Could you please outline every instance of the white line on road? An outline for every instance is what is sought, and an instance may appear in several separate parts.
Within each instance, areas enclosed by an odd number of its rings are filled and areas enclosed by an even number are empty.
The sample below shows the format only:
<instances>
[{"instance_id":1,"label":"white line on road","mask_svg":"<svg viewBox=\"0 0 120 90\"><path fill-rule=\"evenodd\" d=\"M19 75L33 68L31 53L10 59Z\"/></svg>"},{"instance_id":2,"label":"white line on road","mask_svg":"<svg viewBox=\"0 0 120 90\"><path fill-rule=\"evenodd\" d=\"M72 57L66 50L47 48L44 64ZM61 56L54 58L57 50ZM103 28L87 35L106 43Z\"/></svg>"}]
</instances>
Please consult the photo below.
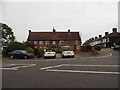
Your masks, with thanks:
<instances>
[{"instance_id":1,"label":"white line on road","mask_svg":"<svg viewBox=\"0 0 120 90\"><path fill-rule=\"evenodd\" d=\"M0 68L0 69L5 70L17 70L19 69L13 68Z\"/></svg>"},{"instance_id":2,"label":"white line on road","mask_svg":"<svg viewBox=\"0 0 120 90\"><path fill-rule=\"evenodd\" d=\"M40 70L51 69L49 68L61 67L63 65L61 64L59 65L52 66L41 68L40 69Z\"/></svg>"},{"instance_id":3,"label":"white line on road","mask_svg":"<svg viewBox=\"0 0 120 90\"><path fill-rule=\"evenodd\" d=\"M100 67L119 67L119 65L87 65L75 64L62 64L62 66L88 66L92 67L90 66L97 67L95 66Z\"/></svg>"},{"instance_id":4,"label":"white line on road","mask_svg":"<svg viewBox=\"0 0 120 90\"><path fill-rule=\"evenodd\" d=\"M31 67L37 65L35 64L27 64L24 66L22 66L12 67L16 69L22 68L25 67L23 68L27 67Z\"/></svg>"},{"instance_id":5,"label":"white line on road","mask_svg":"<svg viewBox=\"0 0 120 90\"><path fill-rule=\"evenodd\" d=\"M94 71L83 71L71 70L58 70L48 69L45 71L56 72L65 72L78 73L87 73L100 74L120 74L120 72L106 72Z\"/></svg>"},{"instance_id":6,"label":"white line on road","mask_svg":"<svg viewBox=\"0 0 120 90\"><path fill-rule=\"evenodd\" d=\"M0 69L9 70L19 70L17 69L21 68L25 67L23 68L27 67L31 67L37 65L35 64L8 64L10 65L6 65L3 67L2 65L2 69L0 66ZM6 68L6 66L13 66L10 68ZM14 66L16 65L25 65L23 66Z\"/></svg>"}]
</instances>

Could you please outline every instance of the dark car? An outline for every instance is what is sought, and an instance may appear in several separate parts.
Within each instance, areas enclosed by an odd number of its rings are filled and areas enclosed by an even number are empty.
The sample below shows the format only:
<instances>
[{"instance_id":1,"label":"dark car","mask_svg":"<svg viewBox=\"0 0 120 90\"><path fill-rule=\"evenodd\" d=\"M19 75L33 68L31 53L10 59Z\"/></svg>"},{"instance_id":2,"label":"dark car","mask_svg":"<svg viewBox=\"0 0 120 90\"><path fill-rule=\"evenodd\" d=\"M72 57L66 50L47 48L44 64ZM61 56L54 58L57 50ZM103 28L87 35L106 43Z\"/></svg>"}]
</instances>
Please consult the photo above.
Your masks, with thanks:
<instances>
[{"instance_id":1,"label":"dark car","mask_svg":"<svg viewBox=\"0 0 120 90\"><path fill-rule=\"evenodd\" d=\"M11 52L9 52L9 56L11 59L14 58L25 58L23 59L33 58L34 56L34 54L30 53L26 52L28 51L22 50L15 50Z\"/></svg>"}]
</instances>

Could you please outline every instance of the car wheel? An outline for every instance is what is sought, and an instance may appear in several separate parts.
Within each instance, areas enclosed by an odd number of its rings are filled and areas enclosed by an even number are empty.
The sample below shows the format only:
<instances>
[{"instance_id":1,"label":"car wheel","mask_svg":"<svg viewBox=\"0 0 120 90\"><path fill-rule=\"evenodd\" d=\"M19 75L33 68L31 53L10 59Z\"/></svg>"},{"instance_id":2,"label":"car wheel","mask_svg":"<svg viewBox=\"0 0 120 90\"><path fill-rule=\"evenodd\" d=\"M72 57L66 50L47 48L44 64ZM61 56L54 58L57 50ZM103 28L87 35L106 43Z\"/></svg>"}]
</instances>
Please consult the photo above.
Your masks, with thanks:
<instances>
[{"instance_id":1,"label":"car wheel","mask_svg":"<svg viewBox=\"0 0 120 90\"><path fill-rule=\"evenodd\" d=\"M10 57L12 60L14 58L12 54Z\"/></svg>"},{"instance_id":2,"label":"car wheel","mask_svg":"<svg viewBox=\"0 0 120 90\"><path fill-rule=\"evenodd\" d=\"M27 59L29 57L25 56L24 55L24 59Z\"/></svg>"}]
</instances>

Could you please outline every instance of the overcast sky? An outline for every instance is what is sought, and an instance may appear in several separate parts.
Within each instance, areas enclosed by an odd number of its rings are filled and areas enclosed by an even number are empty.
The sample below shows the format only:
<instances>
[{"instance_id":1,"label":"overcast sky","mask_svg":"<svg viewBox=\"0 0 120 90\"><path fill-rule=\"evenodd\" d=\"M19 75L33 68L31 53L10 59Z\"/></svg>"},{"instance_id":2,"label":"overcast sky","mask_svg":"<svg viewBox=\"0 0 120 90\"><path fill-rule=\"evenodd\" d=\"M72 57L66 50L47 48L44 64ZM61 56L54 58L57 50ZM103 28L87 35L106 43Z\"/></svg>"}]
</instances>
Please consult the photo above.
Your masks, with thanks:
<instances>
[{"instance_id":1,"label":"overcast sky","mask_svg":"<svg viewBox=\"0 0 120 90\"><path fill-rule=\"evenodd\" d=\"M116 2L2 2L2 22L6 23L7 24L12 28L18 42L19 41L26 41L28 36L28 31L29 29L33 31L52 31L52 28L55 27L56 31L66 31L70 28L71 31L79 31L80 34L83 42L92 37L98 36L100 34L104 35L104 32L108 31L109 32L113 32L111 31L113 27L118 27L118 3Z\"/></svg>"}]
</instances>

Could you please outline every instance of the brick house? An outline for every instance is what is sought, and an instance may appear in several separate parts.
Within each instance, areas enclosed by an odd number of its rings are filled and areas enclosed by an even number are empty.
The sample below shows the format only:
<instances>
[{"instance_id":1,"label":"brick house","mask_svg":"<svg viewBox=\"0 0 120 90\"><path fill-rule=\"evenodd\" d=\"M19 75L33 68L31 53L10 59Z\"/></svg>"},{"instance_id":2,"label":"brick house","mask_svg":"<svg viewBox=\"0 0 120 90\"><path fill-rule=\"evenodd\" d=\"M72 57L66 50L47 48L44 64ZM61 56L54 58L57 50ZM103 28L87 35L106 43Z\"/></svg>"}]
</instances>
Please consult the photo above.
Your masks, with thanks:
<instances>
[{"instance_id":1,"label":"brick house","mask_svg":"<svg viewBox=\"0 0 120 90\"><path fill-rule=\"evenodd\" d=\"M95 39L90 39L90 43L88 43L92 46L99 45L104 48L111 48L113 46L117 45L117 41L120 40L120 32L117 32L117 28L113 28L112 31L113 32L109 34L108 32L105 32L105 36L102 37L102 35L99 35L99 37L95 37Z\"/></svg>"},{"instance_id":2,"label":"brick house","mask_svg":"<svg viewBox=\"0 0 120 90\"><path fill-rule=\"evenodd\" d=\"M30 30L29 29L29 33L27 41L31 44L38 47L42 47L46 46L47 47L51 47L55 45L58 46L69 46L75 50L79 51L80 50L81 42L81 38L79 34L79 32L70 32L70 29L68 29L68 32L56 32L56 31L53 27L53 32L33 32Z\"/></svg>"}]
</instances>

